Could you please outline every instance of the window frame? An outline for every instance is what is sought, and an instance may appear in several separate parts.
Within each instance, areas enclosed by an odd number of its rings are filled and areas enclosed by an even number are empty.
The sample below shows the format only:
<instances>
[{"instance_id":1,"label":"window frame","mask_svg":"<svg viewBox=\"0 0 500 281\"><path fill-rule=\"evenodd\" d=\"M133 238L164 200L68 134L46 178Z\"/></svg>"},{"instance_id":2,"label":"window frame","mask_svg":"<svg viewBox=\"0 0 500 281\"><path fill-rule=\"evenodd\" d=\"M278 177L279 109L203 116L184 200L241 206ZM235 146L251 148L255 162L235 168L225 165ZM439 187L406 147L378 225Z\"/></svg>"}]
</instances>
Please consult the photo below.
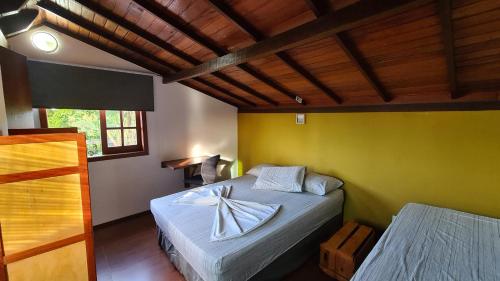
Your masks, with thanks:
<instances>
[{"instance_id":1,"label":"window frame","mask_svg":"<svg viewBox=\"0 0 500 281\"><path fill-rule=\"evenodd\" d=\"M101 161L106 160L142 156L149 155L148 140L147 130L146 111L134 111L136 115L136 127L123 127L123 111L120 111L120 127L106 127L106 116L105 114L106 110L99 110L102 148L103 156L87 157L89 163L90 162ZM132 146L108 147L107 140L107 129L120 129L123 145L123 130L136 128L138 139L138 144ZM48 128L48 122L46 108L39 108L40 128Z\"/></svg>"}]
</instances>

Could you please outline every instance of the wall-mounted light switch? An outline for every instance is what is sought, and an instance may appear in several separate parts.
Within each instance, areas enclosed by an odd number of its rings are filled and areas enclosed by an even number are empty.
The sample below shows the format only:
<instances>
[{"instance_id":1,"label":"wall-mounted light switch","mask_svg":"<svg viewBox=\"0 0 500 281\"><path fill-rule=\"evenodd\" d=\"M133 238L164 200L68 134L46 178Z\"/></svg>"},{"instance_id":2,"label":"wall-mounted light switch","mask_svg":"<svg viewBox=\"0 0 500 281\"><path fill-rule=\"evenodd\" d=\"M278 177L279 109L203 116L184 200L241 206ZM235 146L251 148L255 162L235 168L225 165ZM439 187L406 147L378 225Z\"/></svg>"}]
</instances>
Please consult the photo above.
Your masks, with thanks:
<instances>
[{"instance_id":1,"label":"wall-mounted light switch","mask_svg":"<svg viewBox=\"0 0 500 281\"><path fill-rule=\"evenodd\" d=\"M305 124L305 114L303 113L299 113L301 114L296 114L296 124L301 125Z\"/></svg>"}]
</instances>

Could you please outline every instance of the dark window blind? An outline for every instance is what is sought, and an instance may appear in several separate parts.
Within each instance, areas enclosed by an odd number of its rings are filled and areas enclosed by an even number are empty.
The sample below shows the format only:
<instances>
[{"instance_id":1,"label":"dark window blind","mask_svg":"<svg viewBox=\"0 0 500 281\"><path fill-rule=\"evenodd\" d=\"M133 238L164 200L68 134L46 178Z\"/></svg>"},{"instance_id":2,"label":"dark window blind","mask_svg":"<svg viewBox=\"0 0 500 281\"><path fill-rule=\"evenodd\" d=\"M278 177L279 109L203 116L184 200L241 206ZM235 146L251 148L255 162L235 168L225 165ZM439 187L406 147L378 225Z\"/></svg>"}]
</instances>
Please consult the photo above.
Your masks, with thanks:
<instances>
[{"instance_id":1,"label":"dark window blind","mask_svg":"<svg viewBox=\"0 0 500 281\"><path fill-rule=\"evenodd\" d=\"M92 109L99 110L154 111L154 106L153 80L152 76L113 71L96 69L65 65L34 61L28 61L28 70L34 108Z\"/></svg>"}]
</instances>

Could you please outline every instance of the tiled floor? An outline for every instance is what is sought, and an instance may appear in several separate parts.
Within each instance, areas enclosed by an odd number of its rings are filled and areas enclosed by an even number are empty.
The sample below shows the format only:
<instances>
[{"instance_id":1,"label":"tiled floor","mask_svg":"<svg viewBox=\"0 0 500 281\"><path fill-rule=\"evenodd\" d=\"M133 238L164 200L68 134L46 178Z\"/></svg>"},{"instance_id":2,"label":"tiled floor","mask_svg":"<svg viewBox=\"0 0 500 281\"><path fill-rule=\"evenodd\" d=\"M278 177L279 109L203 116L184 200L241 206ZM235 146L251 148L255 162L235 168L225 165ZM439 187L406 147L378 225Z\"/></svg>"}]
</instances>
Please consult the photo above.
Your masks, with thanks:
<instances>
[{"instance_id":1,"label":"tiled floor","mask_svg":"<svg viewBox=\"0 0 500 281\"><path fill-rule=\"evenodd\" d=\"M167 281L184 281L182 276L170 262L166 256L158 246L156 238L155 226L152 216L146 215L95 230L95 253L96 257L98 281L158 281L162 280ZM314 281L333 280L321 272L317 265L317 259L311 259L301 268L286 278L285 281L314 280Z\"/></svg>"}]
</instances>

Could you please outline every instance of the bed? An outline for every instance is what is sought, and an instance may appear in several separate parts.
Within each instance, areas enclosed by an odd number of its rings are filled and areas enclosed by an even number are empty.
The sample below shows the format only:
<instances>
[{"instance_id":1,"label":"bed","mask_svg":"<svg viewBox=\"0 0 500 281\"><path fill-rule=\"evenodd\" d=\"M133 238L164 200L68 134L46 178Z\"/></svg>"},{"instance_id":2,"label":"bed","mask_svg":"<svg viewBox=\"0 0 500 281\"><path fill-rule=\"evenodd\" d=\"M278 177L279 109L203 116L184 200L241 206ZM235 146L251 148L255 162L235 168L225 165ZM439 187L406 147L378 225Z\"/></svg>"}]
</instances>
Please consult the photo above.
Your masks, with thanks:
<instances>
[{"instance_id":1,"label":"bed","mask_svg":"<svg viewBox=\"0 0 500 281\"><path fill-rule=\"evenodd\" d=\"M431 280L476 281L487 281L500 280L500 220L443 208L411 203L406 205L399 213L360 267L351 281Z\"/></svg>"},{"instance_id":2,"label":"bed","mask_svg":"<svg viewBox=\"0 0 500 281\"><path fill-rule=\"evenodd\" d=\"M216 185L232 185L230 199L245 200L268 204L282 204L279 212L267 223L241 237L224 241L210 242L210 232L213 220L215 206L194 206L178 205L171 203L185 192L178 193L160 198L151 201L151 210L158 227L158 236L160 244L165 250L172 261L188 281L197 280L211 281L216 280L270 280L278 278L293 269L319 247L319 240L326 238L338 229L342 224L342 212L344 197L343 191L338 189L324 196L320 196L308 193L293 193L251 189L256 180L256 176L247 175L216 184Z\"/></svg>"}]
</instances>

